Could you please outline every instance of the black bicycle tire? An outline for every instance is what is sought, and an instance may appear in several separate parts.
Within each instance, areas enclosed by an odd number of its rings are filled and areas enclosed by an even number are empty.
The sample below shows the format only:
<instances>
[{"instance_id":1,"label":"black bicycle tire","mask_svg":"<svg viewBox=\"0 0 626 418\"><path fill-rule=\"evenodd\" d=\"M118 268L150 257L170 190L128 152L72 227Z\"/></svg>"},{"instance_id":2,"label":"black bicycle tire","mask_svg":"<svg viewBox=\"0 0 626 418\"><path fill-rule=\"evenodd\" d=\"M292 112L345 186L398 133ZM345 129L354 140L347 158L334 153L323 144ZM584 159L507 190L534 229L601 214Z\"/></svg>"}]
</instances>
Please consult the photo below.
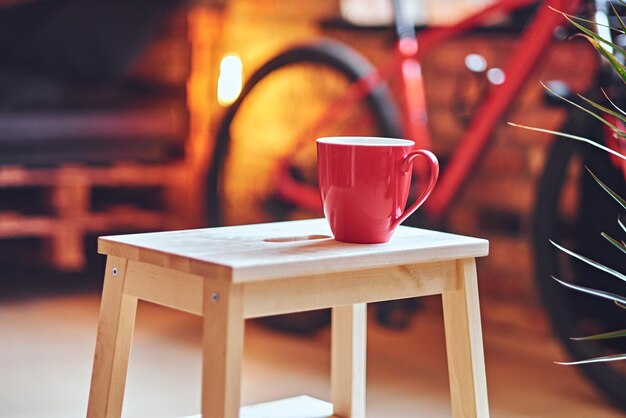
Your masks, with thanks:
<instances>
[{"instance_id":1,"label":"black bicycle tire","mask_svg":"<svg viewBox=\"0 0 626 418\"><path fill-rule=\"evenodd\" d=\"M532 240L535 265L535 286L555 337L574 361L603 355L593 343L573 340L572 337L581 336L581 332L571 315L571 311L562 295L568 290L550 278L558 270L557 251L548 240L558 221L557 208L560 195L559 191L563 184L570 161L578 154L589 153L589 146L573 140L557 139L552 145L547 158L544 170L538 182L537 197L533 213ZM626 410L626 376L617 372L605 362L577 366L582 373L609 401L622 410ZM591 123L579 112L571 112L563 131L585 137L597 137L599 132L603 132L602 126L597 123ZM591 152L603 152L593 149Z\"/></svg>"},{"instance_id":2,"label":"black bicycle tire","mask_svg":"<svg viewBox=\"0 0 626 418\"><path fill-rule=\"evenodd\" d=\"M354 81L374 71L373 65L360 54L350 47L340 42L328 39L320 39L314 41L294 46L273 57L254 72L245 84L239 97L226 111L215 136L215 146L207 176L205 203L208 225L215 226L223 224L219 206L221 191L221 175L228 152L230 137L230 126L242 104L257 84L271 73L285 67L296 64L309 62L328 66L338 71L347 77L349 81ZM380 136L393 137L401 137L401 125L397 108L387 86L381 83L367 95L366 99L377 121Z\"/></svg>"}]
</instances>

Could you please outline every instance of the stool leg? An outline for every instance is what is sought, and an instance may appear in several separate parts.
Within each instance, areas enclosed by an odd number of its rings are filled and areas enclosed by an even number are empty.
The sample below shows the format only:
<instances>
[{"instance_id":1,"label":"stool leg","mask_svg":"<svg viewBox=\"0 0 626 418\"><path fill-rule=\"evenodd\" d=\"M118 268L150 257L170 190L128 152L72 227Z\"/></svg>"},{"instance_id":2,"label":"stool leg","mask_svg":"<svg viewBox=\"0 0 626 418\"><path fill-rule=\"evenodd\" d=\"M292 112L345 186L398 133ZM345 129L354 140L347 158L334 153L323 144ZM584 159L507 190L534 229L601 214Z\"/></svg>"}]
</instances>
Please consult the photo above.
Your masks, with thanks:
<instances>
[{"instance_id":1,"label":"stool leg","mask_svg":"<svg viewBox=\"0 0 626 418\"><path fill-rule=\"evenodd\" d=\"M366 303L359 304L335 307L332 310L331 353L331 399L334 409L334 416L339 416L343 418L365 418L366 357L366 330L367 326Z\"/></svg>"},{"instance_id":2,"label":"stool leg","mask_svg":"<svg viewBox=\"0 0 626 418\"><path fill-rule=\"evenodd\" d=\"M244 326L242 292L241 286L231 284L228 280L206 279L204 291L203 373L202 378L202 418L234 418L239 417L244 333Z\"/></svg>"},{"instance_id":3,"label":"stool leg","mask_svg":"<svg viewBox=\"0 0 626 418\"><path fill-rule=\"evenodd\" d=\"M124 286L126 273L127 259L109 256L107 260L96 345L87 413L87 418L108 418L121 416L124 391L137 304L137 298L124 294Z\"/></svg>"},{"instance_id":4,"label":"stool leg","mask_svg":"<svg viewBox=\"0 0 626 418\"><path fill-rule=\"evenodd\" d=\"M453 417L476 417L485 418L489 416L480 314L475 259L456 260L457 266L458 290L444 292L442 296L450 383Z\"/></svg>"}]
</instances>

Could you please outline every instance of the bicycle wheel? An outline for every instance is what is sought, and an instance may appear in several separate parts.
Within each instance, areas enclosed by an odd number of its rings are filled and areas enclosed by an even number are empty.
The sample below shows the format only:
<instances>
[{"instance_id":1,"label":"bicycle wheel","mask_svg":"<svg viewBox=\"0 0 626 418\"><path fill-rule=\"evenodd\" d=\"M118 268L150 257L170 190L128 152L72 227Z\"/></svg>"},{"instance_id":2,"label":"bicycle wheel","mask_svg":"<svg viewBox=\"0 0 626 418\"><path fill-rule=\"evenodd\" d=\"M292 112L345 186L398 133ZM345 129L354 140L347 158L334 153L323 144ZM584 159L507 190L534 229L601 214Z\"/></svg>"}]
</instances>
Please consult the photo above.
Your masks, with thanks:
<instances>
[{"instance_id":1,"label":"bicycle wheel","mask_svg":"<svg viewBox=\"0 0 626 418\"><path fill-rule=\"evenodd\" d=\"M568 289L552 280L550 275L575 284L622 294L626 292L624 283L581 262L557 249L548 242L549 238L573 251L618 270L623 266L623 255L599 234L605 232L614 237L622 237L623 233L617 224L617 216L620 210L615 201L603 191L584 168L586 166L604 182L623 196L626 190L623 173L610 162L607 153L576 141L559 139L553 145L540 181L533 228L534 254L536 262L536 285L555 336L573 359L578 360L626 352L626 341L620 339L589 341L575 341L570 338L596 334L626 328L626 311L607 301ZM595 387L617 406L626 411L626 362L610 362L577 366ZM602 137L603 127L574 112L563 131L590 138Z\"/></svg>"},{"instance_id":2,"label":"bicycle wheel","mask_svg":"<svg viewBox=\"0 0 626 418\"><path fill-rule=\"evenodd\" d=\"M273 58L256 71L245 85L239 98L227 111L218 130L213 158L207 185L209 225L227 225L317 217L323 216L318 196L315 138L324 136L354 135L399 137L401 132L397 109L386 85L380 84L354 105L341 107L328 118L324 115L329 107L345 96L348 86L375 70L372 65L349 47L331 40L323 40L291 48ZM330 323L330 310L323 310L264 318L262 323L273 328L293 333L310 333ZM280 174L301 185L308 185L319 208L303 208L284 198L278 190L276 180L277 166L288 161L288 169ZM317 121L322 117L325 122L322 127Z\"/></svg>"},{"instance_id":3,"label":"bicycle wheel","mask_svg":"<svg viewBox=\"0 0 626 418\"><path fill-rule=\"evenodd\" d=\"M321 216L321 207L304 209L285 199L276 190L276 173L278 164L288 161L288 169L283 174L299 184L309 184L316 194L317 177L315 139L322 136L351 135L400 136L400 125L395 104L385 84L380 84L355 105L340 109L320 127L317 121L327 108L344 95L350 85L374 70L371 64L349 47L331 40L322 40L291 48L271 59L254 73L244 87L241 96L227 111L217 133L215 148L207 186L209 225L227 225L314 217Z\"/></svg>"}]
</instances>

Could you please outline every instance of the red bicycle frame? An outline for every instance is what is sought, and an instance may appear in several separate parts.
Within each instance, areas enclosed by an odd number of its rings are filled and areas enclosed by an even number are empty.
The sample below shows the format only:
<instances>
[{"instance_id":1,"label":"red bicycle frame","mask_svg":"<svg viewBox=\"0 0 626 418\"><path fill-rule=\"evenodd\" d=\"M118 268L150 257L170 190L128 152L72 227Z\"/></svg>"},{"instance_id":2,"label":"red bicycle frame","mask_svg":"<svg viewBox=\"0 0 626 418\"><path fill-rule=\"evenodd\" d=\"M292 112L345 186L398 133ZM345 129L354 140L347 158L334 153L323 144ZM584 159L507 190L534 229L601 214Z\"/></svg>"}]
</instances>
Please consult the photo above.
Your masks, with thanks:
<instances>
[{"instance_id":1,"label":"red bicycle frame","mask_svg":"<svg viewBox=\"0 0 626 418\"><path fill-rule=\"evenodd\" d=\"M493 87L483 103L478 109L475 117L457 146L458 151L453 153L452 157L436 188L423 207L433 220L440 220L484 151L497 123L509 108L515 97L548 47L554 31L564 20L563 16L550 8L569 13L575 10L578 1L551 0L542 4L532 21L524 31L504 70L507 79L503 84ZM490 12L498 10L496 6L501 6L501 11L507 11L522 6L525 2L512 0L496 3ZM422 44L422 48L428 48L428 44Z\"/></svg>"},{"instance_id":2,"label":"red bicycle frame","mask_svg":"<svg viewBox=\"0 0 626 418\"><path fill-rule=\"evenodd\" d=\"M547 0L540 3L536 14L524 30L504 69L506 77L504 83L492 87L456 147L436 187L422 207L429 219L438 222L442 220L451 204L488 145L495 126L508 110L522 87L550 44L555 29L565 21L562 15L550 8L572 14L580 2L576 0ZM426 103L420 67L420 61L434 48L452 37L477 26L496 15L508 14L523 7L538 2L535 0L501 0L451 26L428 29L415 36L414 32L407 36L400 36L396 46L395 58L385 66L372 72L351 85L345 94L328 108L310 129L312 133L331 123L343 109L348 109L361 100L373 89L395 74L400 73L403 102L404 137L415 141L417 148L430 148L426 114ZM318 190L307 190L288 175L287 162L277 172L277 193L283 198L302 207L320 209ZM302 141L308 141L311 137L308 133L302 135Z\"/></svg>"}]
</instances>

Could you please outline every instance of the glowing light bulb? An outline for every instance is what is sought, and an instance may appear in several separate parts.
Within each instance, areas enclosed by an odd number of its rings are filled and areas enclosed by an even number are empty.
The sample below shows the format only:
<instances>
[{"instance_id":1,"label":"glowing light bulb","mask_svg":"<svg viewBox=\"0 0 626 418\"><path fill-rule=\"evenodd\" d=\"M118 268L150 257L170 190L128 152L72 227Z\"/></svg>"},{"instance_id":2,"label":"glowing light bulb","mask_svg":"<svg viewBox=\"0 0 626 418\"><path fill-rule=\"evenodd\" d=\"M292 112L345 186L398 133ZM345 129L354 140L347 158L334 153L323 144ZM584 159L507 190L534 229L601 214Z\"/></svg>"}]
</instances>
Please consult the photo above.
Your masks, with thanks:
<instances>
[{"instance_id":1,"label":"glowing light bulb","mask_svg":"<svg viewBox=\"0 0 626 418\"><path fill-rule=\"evenodd\" d=\"M233 103L239 96L241 92L243 81L243 64L241 59L236 53L227 53L222 59L220 65L220 73L218 78L217 91L217 99L219 104L223 106L227 106Z\"/></svg>"}]
</instances>

